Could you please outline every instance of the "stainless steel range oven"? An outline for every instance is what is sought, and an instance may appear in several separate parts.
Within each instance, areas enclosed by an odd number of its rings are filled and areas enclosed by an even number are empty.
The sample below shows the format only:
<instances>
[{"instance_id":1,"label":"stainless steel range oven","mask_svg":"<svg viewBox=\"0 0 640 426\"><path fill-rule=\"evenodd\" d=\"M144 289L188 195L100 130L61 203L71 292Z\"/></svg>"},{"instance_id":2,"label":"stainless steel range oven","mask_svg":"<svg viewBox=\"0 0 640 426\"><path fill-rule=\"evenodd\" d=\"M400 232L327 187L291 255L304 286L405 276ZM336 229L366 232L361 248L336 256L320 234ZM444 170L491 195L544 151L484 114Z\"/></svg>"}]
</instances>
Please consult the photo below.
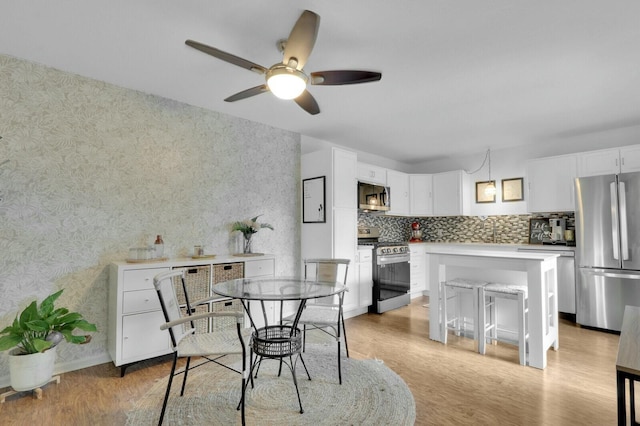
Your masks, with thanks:
<instances>
[{"instance_id":1,"label":"stainless steel range oven","mask_svg":"<svg viewBox=\"0 0 640 426\"><path fill-rule=\"evenodd\" d=\"M359 236L368 236L358 240L358 245L373 245L372 269L373 281L373 303L369 308L369 312L381 313L410 304L410 254L407 242L378 242L378 232L376 228L366 230L359 230Z\"/></svg>"},{"instance_id":2,"label":"stainless steel range oven","mask_svg":"<svg viewBox=\"0 0 640 426\"><path fill-rule=\"evenodd\" d=\"M378 243L373 252L373 304L370 308L370 312L381 313L410 304L410 280L409 249L407 243Z\"/></svg>"}]
</instances>

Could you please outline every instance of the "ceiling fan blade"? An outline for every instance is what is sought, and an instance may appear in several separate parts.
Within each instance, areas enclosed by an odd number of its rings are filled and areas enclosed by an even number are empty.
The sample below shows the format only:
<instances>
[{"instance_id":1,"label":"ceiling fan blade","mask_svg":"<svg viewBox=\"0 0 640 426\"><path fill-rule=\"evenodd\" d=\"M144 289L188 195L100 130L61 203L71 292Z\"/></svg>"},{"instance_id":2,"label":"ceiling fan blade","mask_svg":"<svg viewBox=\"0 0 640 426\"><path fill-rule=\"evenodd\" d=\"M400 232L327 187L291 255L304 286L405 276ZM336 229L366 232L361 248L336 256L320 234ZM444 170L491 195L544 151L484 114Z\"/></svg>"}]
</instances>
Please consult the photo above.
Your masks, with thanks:
<instances>
[{"instance_id":1,"label":"ceiling fan blade","mask_svg":"<svg viewBox=\"0 0 640 426\"><path fill-rule=\"evenodd\" d=\"M227 102L232 102L240 100L257 95L263 93L268 92L269 90L265 83L261 85L257 86L237 93L223 100Z\"/></svg>"},{"instance_id":2,"label":"ceiling fan blade","mask_svg":"<svg viewBox=\"0 0 640 426\"><path fill-rule=\"evenodd\" d=\"M296 64L291 64L292 67L302 70L314 46L317 36L320 21L320 17L312 11L305 10L295 24L286 42L283 57L283 64L289 65L292 59L296 61Z\"/></svg>"},{"instance_id":3,"label":"ceiling fan blade","mask_svg":"<svg viewBox=\"0 0 640 426\"><path fill-rule=\"evenodd\" d=\"M381 79L382 74L377 72L353 70L336 70L332 71L327 71L313 72L310 74L311 78L311 84L316 85L340 85L355 84L378 81Z\"/></svg>"},{"instance_id":4,"label":"ceiling fan blade","mask_svg":"<svg viewBox=\"0 0 640 426\"><path fill-rule=\"evenodd\" d=\"M187 45L231 64L262 74L266 73L267 69L260 65L231 54L210 46L189 39L185 41Z\"/></svg>"},{"instance_id":5,"label":"ceiling fan blade","mask_svg":"<svg viewBox=\"0 0 640 426\"><path fill-rule=\"evenodd\" d=\"M294 100L297 104L311 115L317 115L320 111L319 107L314 97L306 90Z\"/></svg>"}]
</instances>

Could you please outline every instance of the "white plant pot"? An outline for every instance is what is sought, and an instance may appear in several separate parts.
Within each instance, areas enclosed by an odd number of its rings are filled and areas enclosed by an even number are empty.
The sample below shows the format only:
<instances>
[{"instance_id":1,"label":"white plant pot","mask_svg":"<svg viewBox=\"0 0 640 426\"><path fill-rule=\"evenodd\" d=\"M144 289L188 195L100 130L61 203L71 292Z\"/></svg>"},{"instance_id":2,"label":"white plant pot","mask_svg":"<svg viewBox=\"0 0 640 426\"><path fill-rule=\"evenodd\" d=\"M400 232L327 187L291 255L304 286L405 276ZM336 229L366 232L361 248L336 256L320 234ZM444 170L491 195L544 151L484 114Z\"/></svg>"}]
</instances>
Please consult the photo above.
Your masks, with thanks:
<instances>
[{"instance_id":1,"label":"white plant pot","mask_svg":"<svg viewBox=\"0 0 640 426\"><path fill-rule=\"evenodd\" d=\"M16 391L25 391L38 388L48 383L52 377L56 358L56 347L41 353L22 355L15 355L16 349L9 351L9 360L11 387Z\"/></svg>"}]
</instances>

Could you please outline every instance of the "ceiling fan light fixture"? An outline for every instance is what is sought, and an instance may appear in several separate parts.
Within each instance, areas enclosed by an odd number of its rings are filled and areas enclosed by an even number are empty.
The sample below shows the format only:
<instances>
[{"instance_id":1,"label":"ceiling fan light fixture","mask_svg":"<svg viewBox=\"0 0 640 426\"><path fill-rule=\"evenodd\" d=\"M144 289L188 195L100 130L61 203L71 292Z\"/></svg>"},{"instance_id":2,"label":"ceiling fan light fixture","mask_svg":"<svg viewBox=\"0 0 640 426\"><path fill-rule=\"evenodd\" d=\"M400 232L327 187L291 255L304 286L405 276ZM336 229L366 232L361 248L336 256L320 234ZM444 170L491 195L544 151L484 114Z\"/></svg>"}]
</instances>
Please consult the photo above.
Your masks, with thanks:
<instances>
[{"instance_id":1,"label":"ceiling fan light fixture","mask_svg":"<svg viewBox=\"0 0 640 426\"><path fill-rule=\"evenodd\" d=\"M279 98L284 99L292 99L296 98L302 94L306 88L308 77L302 72L294 68L287 67L286 65L278 64L269 69L266 74L266 81L270 91Z\"/></svg>"}]
</instances>

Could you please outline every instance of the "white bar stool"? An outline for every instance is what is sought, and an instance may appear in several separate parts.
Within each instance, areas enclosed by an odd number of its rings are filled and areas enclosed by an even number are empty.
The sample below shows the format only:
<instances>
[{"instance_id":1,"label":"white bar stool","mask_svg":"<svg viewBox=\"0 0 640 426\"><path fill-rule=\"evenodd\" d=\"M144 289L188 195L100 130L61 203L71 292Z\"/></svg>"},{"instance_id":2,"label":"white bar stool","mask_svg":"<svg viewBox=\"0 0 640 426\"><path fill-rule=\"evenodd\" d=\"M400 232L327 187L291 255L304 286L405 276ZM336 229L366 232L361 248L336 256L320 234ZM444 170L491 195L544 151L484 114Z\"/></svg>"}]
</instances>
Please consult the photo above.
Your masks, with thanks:
<instances>
[{"instance_id":1,"label":"white bar stool","mask_svg":"<svg viewBox=\"0 0 640 426\"><path fill-rule=\"evenodd\" d=\"M479 293L478 289L483 287L489 283L485 281L461 278L455 278L441 283L441 292L442 296L441 303L441 319L440 323L442 340L443 344L447 344L447 338L448 330L454 330L458 336L466 330L466 317L463 316L462 309L462 294L471 294L473 303L473 311L472 322L473 326L474 340L478 340L480 325L478 321ZM455 299L456 305L456 312L453 318L449 319L447 304L450 299Z\"/></svg>"},{"instance_id":2,"label":"white bar stool","mask_svg":"<svg viewBox=\"0 0 640 426\"><path fill-rule=\"evenodd\" d=\"M517 327L518 338L517 342L519 349L519 361L521 365L527 365L527 350L528 328L527 318L528 310L528 289L526 285L507 284L499 283L490 283L485 286L479 288L479 316L478 320L482 334L479 339L479 352L484 355L486 350L486 342L489 340L494 342L498 340L498 329L496 321L496 298L508 299L517 301L518 317L518 329ZM489 309L489 320L487 323L487 309Z\"/></svg>"}]
</instances>

